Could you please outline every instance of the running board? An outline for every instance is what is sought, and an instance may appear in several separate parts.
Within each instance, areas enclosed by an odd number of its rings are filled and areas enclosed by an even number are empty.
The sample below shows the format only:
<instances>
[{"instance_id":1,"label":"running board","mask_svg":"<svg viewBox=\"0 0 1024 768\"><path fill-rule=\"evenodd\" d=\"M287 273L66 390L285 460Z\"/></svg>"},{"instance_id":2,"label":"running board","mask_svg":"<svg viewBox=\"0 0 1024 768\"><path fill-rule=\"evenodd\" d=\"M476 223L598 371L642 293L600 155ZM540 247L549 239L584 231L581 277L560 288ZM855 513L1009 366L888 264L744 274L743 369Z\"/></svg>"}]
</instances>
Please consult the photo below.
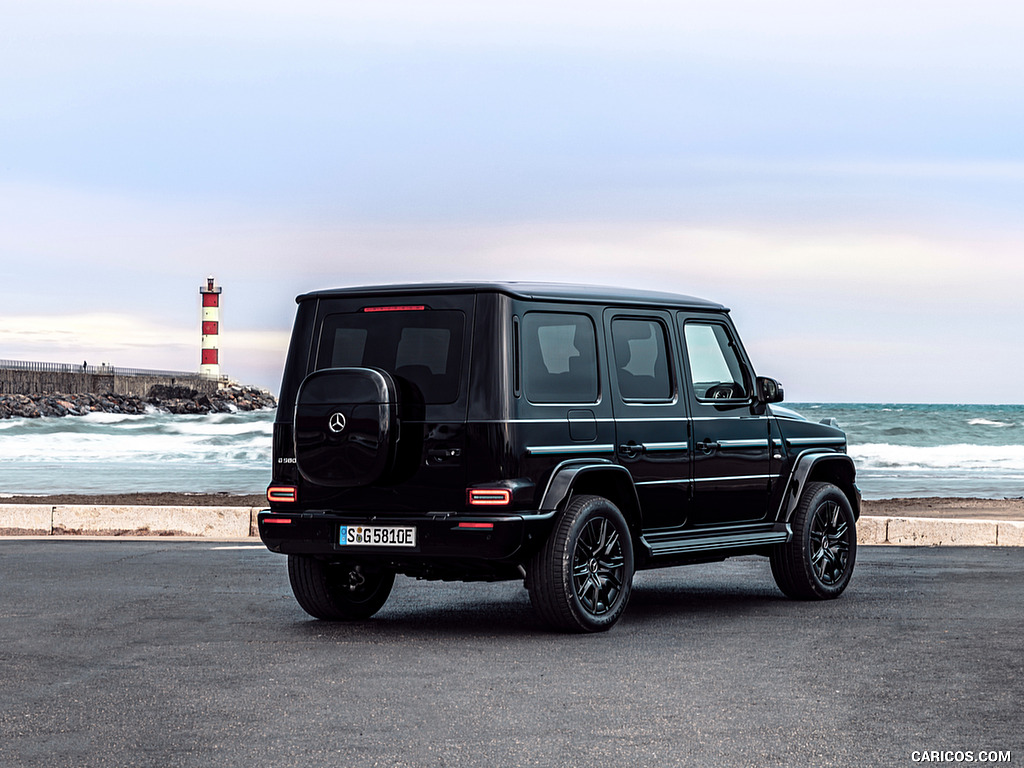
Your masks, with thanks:
<instances>
[{"instance_id":1,"label":"running board","mask_svg":"<svg viewBox=\"0 0 1024 768\"><path fill-rule=\"evenodd\" d=\"M786 543L791 537L791 530L788 524L767 529L763 527L755 531L740 531L732 530L717 532L699 532L689 531L685 533L670 532L646 534L640 538L652 557L682 555L725 550L749 549Z\"/></svg>"}]
</instances>

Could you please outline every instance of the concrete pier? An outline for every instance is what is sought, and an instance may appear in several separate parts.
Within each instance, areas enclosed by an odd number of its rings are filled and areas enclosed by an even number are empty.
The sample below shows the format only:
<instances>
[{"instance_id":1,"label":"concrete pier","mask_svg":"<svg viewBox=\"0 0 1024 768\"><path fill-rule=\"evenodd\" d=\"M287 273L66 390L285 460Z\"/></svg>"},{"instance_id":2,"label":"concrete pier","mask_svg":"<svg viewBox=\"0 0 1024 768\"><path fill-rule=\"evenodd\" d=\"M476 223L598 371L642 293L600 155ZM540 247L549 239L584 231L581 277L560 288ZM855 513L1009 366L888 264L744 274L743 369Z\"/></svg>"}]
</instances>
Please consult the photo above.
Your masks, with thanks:
<instances>
[{"instance_id":1,"label":"concrete pier","mask_svg":"<svg viewBox=\"0 0 1024 768\"><path fill-rule=\"evenodd\" d=\"M154 385L187 387L203 394L213 395L223 383L222 378L204 376L196 372L152 371L148 370L119 368L103 365L99 366L49 363L24 363L16 361L0 361L0 394L37 396L51 394L95 394L108 393L146 398Z\"/></svg>"}]
</instances>

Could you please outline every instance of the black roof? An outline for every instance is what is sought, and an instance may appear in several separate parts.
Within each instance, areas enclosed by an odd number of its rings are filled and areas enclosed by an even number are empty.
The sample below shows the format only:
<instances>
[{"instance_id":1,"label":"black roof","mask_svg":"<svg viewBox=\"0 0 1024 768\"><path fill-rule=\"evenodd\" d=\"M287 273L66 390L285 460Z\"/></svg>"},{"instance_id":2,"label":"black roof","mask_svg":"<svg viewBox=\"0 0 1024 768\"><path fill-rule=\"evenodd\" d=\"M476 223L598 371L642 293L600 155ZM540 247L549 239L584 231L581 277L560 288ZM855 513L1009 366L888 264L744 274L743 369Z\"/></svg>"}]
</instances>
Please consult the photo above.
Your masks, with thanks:
<instances>
[{"instance_id":1,"label":"black roof","mask_svg":"<svg viewBox=\"0 0 1024 768\"><path fill-rule=\"evenodd\" d=\"M368 296L393 296L432 293L463 293L500 292L516 298L557 302L564 301L625 305L650 305L720 311L728 311L726 307L718 303L690 296L665 292L613 287L569 284L518 282L477 282L425 283L349 287L316 291L297 296L297 302L311 299Z\"/></svg>"}]
</instances>

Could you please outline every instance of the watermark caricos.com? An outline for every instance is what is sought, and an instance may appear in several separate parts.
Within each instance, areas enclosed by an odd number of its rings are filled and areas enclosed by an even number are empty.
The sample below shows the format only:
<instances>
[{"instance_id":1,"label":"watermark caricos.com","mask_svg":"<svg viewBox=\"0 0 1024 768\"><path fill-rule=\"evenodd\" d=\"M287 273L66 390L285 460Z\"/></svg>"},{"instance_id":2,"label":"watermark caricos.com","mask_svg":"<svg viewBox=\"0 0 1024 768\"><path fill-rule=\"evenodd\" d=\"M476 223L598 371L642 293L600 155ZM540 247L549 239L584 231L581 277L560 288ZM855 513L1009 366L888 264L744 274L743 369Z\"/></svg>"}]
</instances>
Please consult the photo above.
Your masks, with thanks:
<instances>
[{"instance_id":1,"label":"watermark caricos.com","mask_svg":"<svg viewBox=\"0 0 1024 768\"><path fill-rule=\"evenodd\" d=\"M1007 750L914 750L910 756L913 763L944 763L948 764L965 763L1012 763L1011 751Z\"/></svg>"}]
</instances>

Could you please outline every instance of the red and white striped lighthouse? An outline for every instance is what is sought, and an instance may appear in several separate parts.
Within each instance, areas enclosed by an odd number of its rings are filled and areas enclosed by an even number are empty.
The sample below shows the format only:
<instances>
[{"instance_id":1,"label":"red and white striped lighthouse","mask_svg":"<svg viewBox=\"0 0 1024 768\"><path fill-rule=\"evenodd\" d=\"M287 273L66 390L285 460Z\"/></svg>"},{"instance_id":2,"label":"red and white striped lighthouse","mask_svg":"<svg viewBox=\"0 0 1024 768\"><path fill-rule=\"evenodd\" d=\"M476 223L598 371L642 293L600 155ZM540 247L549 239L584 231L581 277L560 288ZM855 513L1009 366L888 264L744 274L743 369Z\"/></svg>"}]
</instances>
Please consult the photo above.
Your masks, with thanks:
<instances>
[{"instance_id":1,"label":"red and white striped lighthouse","mask_svg":"<svg viewBox=\"0 0 1024 768\"><path fill-rule=\"evenodd\" d=\"M215 277L209 276L206 285L199 288L202 299L202 347L200 373L211 378L219 378L220 374L219 361L219 317L221 288L215 285Z\"/></svg>"}]
</instances>

